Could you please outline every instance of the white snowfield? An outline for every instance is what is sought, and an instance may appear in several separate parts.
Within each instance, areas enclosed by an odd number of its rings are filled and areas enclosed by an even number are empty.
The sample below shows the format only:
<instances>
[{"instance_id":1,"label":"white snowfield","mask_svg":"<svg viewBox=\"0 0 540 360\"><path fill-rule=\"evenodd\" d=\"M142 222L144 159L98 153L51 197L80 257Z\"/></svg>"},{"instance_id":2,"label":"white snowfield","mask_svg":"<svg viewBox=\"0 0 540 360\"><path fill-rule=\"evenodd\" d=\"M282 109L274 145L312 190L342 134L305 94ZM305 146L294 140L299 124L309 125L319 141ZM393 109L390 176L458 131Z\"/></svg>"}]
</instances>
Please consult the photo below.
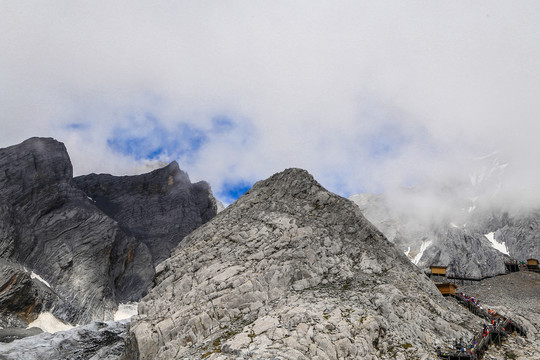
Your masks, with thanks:
<instances>
[{"instance_id":1,"label":"white snowfield","mask_svg":"<svg viewBox=\"0 0 540 360\"><path fill-rule=\"evenodd\" d=\"M41 277L32 271L31 273L31 277L32 279L36 279L38 280L44 284L48 287L51 288L50 284Z\"/></svg>"},{"instance_id":2,"label":"white snowfield","mask_svg":"<svg viewBox=\"0 0 540 360\"><path fill-rule=\"evenodd\" d=\"M52 313L48 312L42 312L35 321L29 324L27 328L36 327L40 328L45 332L54 333L60 331L68 330L74 327L73 325L67 324L55 317Z\"/></svg>"},{"instance_id":3,"label":"white snowfield","mask_svg":"<svg viewBox=\"0 0 540 360\"><path fill-rule=\"evenodd\" d=\"M412 261L417 266L422 257L424 252L432 243L432 241L430 240L428 241L424 241L421 246L420 251L414 258Z\"/></svg>"},{"instance_id":4,"label":"white snowfield","mask_svg":"<svg viewBox=\"0 0 540 360\"><path fill-rule=\"evenodd\" d=\"M75 327L62 321L49 312L42 312L35 321L29 324L27 328L36 327L40 328L45 332L51 333L55 333L59 331L69 330ZM119 321L129 319L133 316L138 314L138 303L134 302L132 303L125 303L119 304L118 309L114 315L114 321Z\"/></svg>"},{"instance_id":5,"label":"white snowfield","mask_svg":"<svg viewBox=\"0 0 540 360\"><path fill-rule=\"evenodd\" d=\"M509 255L509 253L506 245L505 242L499 242L495 239L494 232L490 232L490 233L484 235L490 242L492 245L492 247L504 254Z\"/></svg>"},{"instance_id":6,"label":"white snowfield","mask_svg":"<svg viewBox=\"0 0 540 360\"><path fill-rule=\"evenodd\" d=\"M114 315L114 321L121 321L119 320L129 319L133 316L138 314L138 304L137 302L134 302L130 303L120 303L118 309Z\"/></svg>"}]
</instances>

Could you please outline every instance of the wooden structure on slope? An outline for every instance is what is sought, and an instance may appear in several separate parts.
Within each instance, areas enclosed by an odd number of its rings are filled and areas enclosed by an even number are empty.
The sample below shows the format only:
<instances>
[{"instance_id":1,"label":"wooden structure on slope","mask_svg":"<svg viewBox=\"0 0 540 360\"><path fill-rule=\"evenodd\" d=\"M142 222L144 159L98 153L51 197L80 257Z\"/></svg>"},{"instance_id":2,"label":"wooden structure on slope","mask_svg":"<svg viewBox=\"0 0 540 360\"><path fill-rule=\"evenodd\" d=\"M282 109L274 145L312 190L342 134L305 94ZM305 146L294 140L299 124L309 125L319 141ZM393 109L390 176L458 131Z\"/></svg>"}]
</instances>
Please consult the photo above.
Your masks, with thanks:
<instances>
[{"instance_id":1,"label":"wooden structure on slope","mask_svg":"<svg viewBox=\"0 0 540 360\"><path fill-rule=\"evenodd\" d=\"M528 270L540 270L539 265L539 263L537 259L527 259L527 266Z\"/></svg>"},{"instance_id":2,"label":"wooden structure on slope","mask_svg":"<svg viewBox=\"0 0 540 360\"><path fill-rule=\"evenodd\" d=\"M446 276L446 274L447 266L443 266L431 265L430 267L431 273L432 275L445 276Z\"/></svg>"},{"instance_id":3,"label":"wooden structure on slope","mask_svg":"<svg viewBox=\"0 0 540 360\"><path fill-rule=\"evenodd\" d=\"M510 259L510 260L505 262L505 266L506 266L508 272L529 271L538 272L536 273L540 272L539 260L530 258L525 261L519 261L514 259Z\"/></svg>"},{"instance_id":4,"label":"wooden structure on slope","mask_svg":"<svg viewBox=\"0 0 540 360\"><path fill-rule=\"evenodd\" d=\"M436 284L437 288L438 288L442 295L447 296L451 295L452 296L456 296L455 291L457 287L457 285L453 283L439 283L441 284Z\"/></svg>"}]
</instances>

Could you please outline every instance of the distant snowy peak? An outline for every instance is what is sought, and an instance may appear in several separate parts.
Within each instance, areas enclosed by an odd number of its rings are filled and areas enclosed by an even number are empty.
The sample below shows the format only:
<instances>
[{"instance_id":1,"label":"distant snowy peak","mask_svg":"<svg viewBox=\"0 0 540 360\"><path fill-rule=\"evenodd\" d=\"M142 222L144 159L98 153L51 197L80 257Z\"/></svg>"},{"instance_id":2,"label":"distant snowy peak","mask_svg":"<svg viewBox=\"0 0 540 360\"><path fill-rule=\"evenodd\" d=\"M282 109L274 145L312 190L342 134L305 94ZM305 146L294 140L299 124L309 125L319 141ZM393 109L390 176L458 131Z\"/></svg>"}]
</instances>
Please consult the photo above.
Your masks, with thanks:
<instances>
[{"instance_id":1,"label":"distant snowy peak","mask_svg":"<svg viewBox=\"0 0 540 360\"><path fill-rule=\"evenodd\" d=\"M498 188L500 188L505 174L510 163L502 159L500 153L496 152L486 156L475 158L475 171L469 175L471 185L478 191L482 193L488 187L491 191L496 193ZM472 202L479 198L476 195Z\"/></svg>"},{"instance_id":2,"label":"distant snowy peak","mask_svg":"<svg viewBox=\"0 0 540 360\"><path fill-rule=\"evenodd\" d=\"M490 242L492 245L492 247L504 254L509 256L509 252L505 242L499 242L495 239L495 235L494 231L484 235Z\"/></svg>"}]
</instances>

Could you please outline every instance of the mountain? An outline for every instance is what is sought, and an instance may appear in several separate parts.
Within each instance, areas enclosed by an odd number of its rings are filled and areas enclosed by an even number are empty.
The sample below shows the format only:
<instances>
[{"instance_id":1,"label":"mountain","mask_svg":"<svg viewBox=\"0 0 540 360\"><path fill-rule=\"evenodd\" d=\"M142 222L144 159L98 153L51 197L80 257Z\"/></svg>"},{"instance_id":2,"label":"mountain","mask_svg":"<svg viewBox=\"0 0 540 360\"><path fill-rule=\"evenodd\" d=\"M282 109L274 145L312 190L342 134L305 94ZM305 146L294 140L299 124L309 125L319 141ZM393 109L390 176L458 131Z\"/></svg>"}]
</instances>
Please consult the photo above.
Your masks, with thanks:
<instances>
[{"instance_id":1,"label":"mountain","mask_svg":"<svg viewBox=\"0 0 540 360\"><path fill-rule=\"evenodd\" d=\"M366 358L373 359L435 358L435 347L448 345L458 337L470 338L475 327L481 328L481 321L455 303L445 300L431 281L373 225L365 219L358 207L348 200L326 191L304 170L288 169L254 185L247 193L207 223L188 235L174 250L169 258L156 267L155 285L139 304L139 315L132 319L127 359L184 359L191 358L220 359L273 358L298 359Z\"/></svg>"},{"instance_id":2,"label":"mountain","mask_svg":"<svg viewBox=\"0 0 540 360\"><path fill-rule=\"evenodd\" d=\"M381 194L358 194L348 198L358 205L363 214L392 242L409 257L411 261L422 268L426 268L432 265L443 265L449 267L448 271L454 275L466 277L482 277L505 273L505 267L504 262L509 256L493 246L489 236L492 231L490 227L478 226L481 222L465 218L462 224L456 224L449 221L427 221L415 215L413 211L406 213L400 212L390 206L386 197Z\"/></svg>"},{"instance_id":3,"label":"mountain","mask_svg":"<svg viewBox=\"0 0 540 360\"><path fill-rule=\"evenodd\" d=\"M492 234L493 241L503 247L508 253L510 257L520 260L524 260L532 258L536 259L540 259L540 209L522 209L518 211L505 211L504 209L498 208L483 212L474 217L474 221L484 232Z\"/></svg>"},{"instance_id":4,"label":"mountain","mask_svg":"<svg viewBox=\"0 0 540 360\"><path fill-rule=\"evenodd\" d=\"M74 178L75 185L86 193L98 208L117 222L123 231L134 237L148 248L152 257L152 261L155 265L167 258L171 250L187 235L195 229L215 216L217 209L217 203L211 194L210 186L203 181L191 185L188 175L180 169L178 163L174 161L165 167L146 174L134 176L114 176L107 174L91 174Z\"/></svg>"},{"instance_id":5,"label":"mountain","mask_svg":"<svg viewBox=\"0 0 540 360\"><path fill-rule=\"evenodd\" d=\"M532 208L516 210L515 204L510 211L498 206L489 206L478 203L463 214L460 222L456 223L448 221L426 221L412 211L403 213L390 206L387 198L381 194L358 194L348 198L358 205L364 215L410 258L412 262L425 269L433 264L449 266L449 272L459 276L472 277L488 276L506 273L504 262L511 258L519 260L540 259L540 210Z\"/></svg>"},{"instance_id":6,"label":"mountain","mask_svg":"<svg viewBox=\"0 0 540 360\"><path fill-rule=\"evenodd\" d=\"M112 319L118 303L137 300L146 293L152 283L155 263L169 255L169 250L189 232L215 215L216 205L208 185L204 183L191 184L186 174L180 171L176 163L148 174L131 177L116 177L108 175L90 175L73 180L73 170L65 145L51 138L32 138L20 144L0 150L0 258L18 266L3 266L3 279L10 279L2 285L3 292L23 280L26 293L33 299L31 310L16 314L21 322L32 322L40 311L51 311L59 318L72 324L84 324L94 320ZM14 324L13 314L2 312L3 322ZM21 294L22 288L12 294Z\"/></svg>"}]
</instances>

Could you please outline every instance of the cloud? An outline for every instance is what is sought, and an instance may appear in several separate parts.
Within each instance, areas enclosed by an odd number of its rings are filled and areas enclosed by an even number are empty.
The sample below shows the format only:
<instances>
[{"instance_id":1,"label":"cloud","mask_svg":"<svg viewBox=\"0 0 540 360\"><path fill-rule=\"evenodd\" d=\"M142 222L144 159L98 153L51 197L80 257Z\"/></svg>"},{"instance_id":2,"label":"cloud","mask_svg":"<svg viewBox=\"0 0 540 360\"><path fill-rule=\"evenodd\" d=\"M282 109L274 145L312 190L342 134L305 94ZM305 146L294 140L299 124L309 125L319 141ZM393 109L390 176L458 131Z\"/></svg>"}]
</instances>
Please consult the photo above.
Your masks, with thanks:
<instances>
[{"instance_id":1,"label":"cloud","mask_svg":"<svg viewBox=\"0 0 540 360\"><path fill-rule=\"evenodd\" d=\"M46 4L19 1L0 4L0 95L1 121L0 146L9 146L31 136L52 136L66 143L77 174L92 172L128 173L150 161L178 160L193 180L208 179L217 194L226 194L230 184L251 184L287 167L306 167L324 186L342 195L367 191L392 193L398 203L413 201L402 188L423 188L420 208L457 207L449 198L494 198L540 204L538 188L540 147L535 146L539 131L540 55L540 3L532 1L427 2L423 1L357 2L334 1L212 2L153 2L133 1L74 3L65 0ZM491 171L496 161L510 164L502 171ZM485 176L482 185L471 183L471 177ZM481 161L476 159L497 151L498 156Z\"/></svg>"}]
</instances>

